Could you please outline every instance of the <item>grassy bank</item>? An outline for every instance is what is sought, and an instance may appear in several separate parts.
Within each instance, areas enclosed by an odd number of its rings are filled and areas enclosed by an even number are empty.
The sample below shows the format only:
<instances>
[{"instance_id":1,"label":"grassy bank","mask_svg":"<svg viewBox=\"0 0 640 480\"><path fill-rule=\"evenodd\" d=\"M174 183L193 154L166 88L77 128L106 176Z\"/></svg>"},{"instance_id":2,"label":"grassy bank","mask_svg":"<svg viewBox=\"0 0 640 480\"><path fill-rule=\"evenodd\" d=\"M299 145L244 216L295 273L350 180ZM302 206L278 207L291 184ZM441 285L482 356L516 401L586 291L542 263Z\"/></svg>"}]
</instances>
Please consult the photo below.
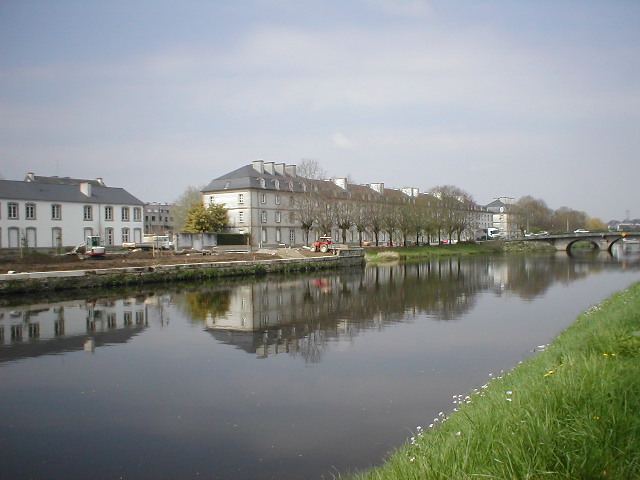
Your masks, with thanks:
<instances>
[{"instance_id":1,"label":"grassy bank","mask_svg":"<svg viewBox=\"0 0 640 480\"><path fill-rule=\"evenodd\" d=\"M417 259L444 256L467 255L471 254L492 253L501 251L502 245L496 242L481 244L463 244L428 246L419 246L388 248L369 248L365 249L365 255L367 262L380 262L412 260Z\"/></svg>"},{"instance_id":2,"label":"grassy bank","mask_svg":"<svg viewBox=\"0 0 640 480\"><path fill-rule=\"evenodd\" d=\"M590 309L541 353L467 395L454 398L456 407L449 418L444 415L433 421L434 427L419 427L414 437L391 456L385 465L356 477L360 479L590 479L639 479L640 472L640 282L627 290Z\"/></svg>"}]
</instances>

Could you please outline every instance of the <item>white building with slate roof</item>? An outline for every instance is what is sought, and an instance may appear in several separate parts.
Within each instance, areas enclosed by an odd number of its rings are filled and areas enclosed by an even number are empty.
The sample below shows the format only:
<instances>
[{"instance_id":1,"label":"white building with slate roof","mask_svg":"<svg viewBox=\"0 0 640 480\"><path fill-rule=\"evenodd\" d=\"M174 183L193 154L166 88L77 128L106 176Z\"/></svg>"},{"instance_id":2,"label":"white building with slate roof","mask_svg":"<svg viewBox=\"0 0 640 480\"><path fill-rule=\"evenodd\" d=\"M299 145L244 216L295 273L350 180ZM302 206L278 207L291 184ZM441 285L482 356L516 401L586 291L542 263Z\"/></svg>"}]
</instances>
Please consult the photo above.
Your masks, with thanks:
<instances>
[{"instance_id":1,"label":"white building with slate roof","mask_svg":"<svg viewBox=\"0 0 640 480\"><path fill-rule=\"evenodd\" d=\"M101 178L93 180L75 179L67 177L49 177L39 176L29 173L23 181L0 180L0 248L16 249L21 247L49 249L58 249L75 246L83 242L87 235L99 235L105 245L120 245L124 242L142 242L144 224L143 219L143 202L122 188L108 187Z\"/></svg>"},{"instance_id":2,"label":"white building with slate roof","mask_svg":"<svg viewBox=\"0 0 640 480\"><path fill-rule=\"evenodd\" d=\"M393 209L394 205L414 204L418 201L427 206L435 206L440 200L428 194L421 194L417 188L391 189L385 187L383 182L364 185L349 184L346 178L335 178L331 180L313 180L297 175L296 166L258 160L212 180L202 191L204 204L221 204L228 210L229 232L248 234L251 247L301 246L313 242L325 228L330 230L335 243L359 244L361 236L363 242L375 242L375 236L370 227L358 233L356 216L368 216L366 205L376 204L383 209ZM310 197L307 193L320 190L325 199L329 198L337 207L333 220L324 228L320 224L322 219L316 217L308 241L300 221ZM474 231L491 226L491 214L483 206L460 204L460 208L468 219L470 230L463 239L475 238ZM340 206L350 221L344 235L335 216L340 215ZM391 240L388 231L382 230L377 233L380 244L388 244ZM395 244L401 240L397 233L392 239ZM370 222L360 219L361 224Z\"/></svg>"},{"instance_id":3,"label":"white building with slate roof","mask_svg":"<svg viewBox=\"0 0 640 480\"><path fill-rule=\"evenodd\" d=\"M295 195L303 190L303 179L296 176L296 166L282 163L266 162L260 160L239 168L210 182L203 190L203 201L206 206L212 203L223 204L228 211L230 232L249 234L251 246L300 245L304 243L303 232L295 218L290 214L294 209Z\"/></svg>"}]
</instances>

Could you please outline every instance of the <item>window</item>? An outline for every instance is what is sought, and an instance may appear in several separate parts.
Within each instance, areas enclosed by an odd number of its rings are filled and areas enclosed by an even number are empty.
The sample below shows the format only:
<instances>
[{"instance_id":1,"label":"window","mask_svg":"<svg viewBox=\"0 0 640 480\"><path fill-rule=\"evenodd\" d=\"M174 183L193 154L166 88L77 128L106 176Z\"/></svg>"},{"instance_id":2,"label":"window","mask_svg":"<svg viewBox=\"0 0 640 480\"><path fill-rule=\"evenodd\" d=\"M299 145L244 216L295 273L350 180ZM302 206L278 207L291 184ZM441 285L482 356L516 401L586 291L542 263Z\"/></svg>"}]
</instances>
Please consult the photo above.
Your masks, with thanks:
<instances>
[{"instance_id":1,"label":"window","mask_svg":"<svg viewBox=\"0 0 640 480\"><path fill-rule=\"evenodd\" d=\"M135 207L133 210L134 221L136 222L140 222L142 217L142 211L140 207Z\"/></svg>"},{"instance_id":2,"label":"window","mask_svg":"<svg viewBox=\"0 0 640 480\"><path fill-rule=\"evenodd\" d=\"M267 223L267 212L265 211L264 210L261 214L261 222L263 223Z\"/></svg>"},{"instance_id":3,"label":"window","mask_svg":"<svg viewBox=\"0 0 640 480\"><path fill-rule=\"evenodd\" d=\"M130 217L129 211L129 207L121 207L121 217L122 221L129 221Z\"/></svg>"},{"instance_id":4,"label":"window","mask_svg":"<svg viewBox=\"0 0 640 480\"><path fill-rule=\"evenodd\" d=\"M275 195L275 202L278 206L280 203L280 195L276 194L278 195Z\"/></svg>"},{"instance_id":5,"label":"window","mask_svg":"<svg viewBox=\"0 0 640 480\"><path fill-rule=\"evenodd\" d=\"M126 227L122 229L122 243L129 242L129 228L126 228Z\"/></svg>"},{"instance_id":6,"label":"window","mask_svg":"<svg viewBox=\"0 0 640 480\"><path fill-rule=\"evenodd\" d=\"M113 232L113 228L109 227L105 229L105 244L108 246L112 246L114 243Z\"/></svg>"},{"instance_id":7,"label":"window","mask_svg":"<svg viewBox=\"0 0 640 480\"><path fill-rule=\"evenodd\" d=\"M275 188L279 190L280 188L280 184L279 180L274 180L274 184Z\"/></svg>"},{"instance_id":8,"label":"window","mask_svg":"<svg viewBox=\"0 0 640 480\"><path fill-rule=\"evenodd\" d=\"M279 243L281 242L281 231L278 227L278 229L276 229L276 242Z\"/></svg>"},{"instance_id":9,"label":"window","mask_svg":"<svg viewBox=\"0 0 640 480\"><path fill-rule=\"evenodd\" d=\"M26 246L30 248L35 247L37 247L37 238L36 234L37 234L36 228L32 227L27 227L25 230Z\"/></svg>"},{"instance_id":10,"label":"window","mask_svg":"<svg viewBox=\"0 0 640 480\"><path fill-rule=\"evenodd\" d=\"M52 204L51 207L51 216L52 220L61 220L61 205L59 204Z\"/></svg>"},{"instance_id":11,"label":"window","mask_svg":"<svg viewBox=\"0 0 640 480\"><path fill-rule=\"evenodd\" d=\"M289 203L292 207L295 203L295 201L294 196L290 196L289 199Z\"/></svg>"},{"instance_id":12,"label":"window","mask_svg":"<svg viewBox=\"0 0 640 480\"><path fill-rule=\"evenodd\" d=\"M294 245L295 243L295 231L294 229L290 229L289 234L289 240L291 245Z\"/></svg>"},{"instance_id":13,"label":"window","mask_svg":"<svg viewBox=\"0 0 640 480\"><path fill-rule=\"evenodd\" d=\"M108 221L112 221L113 219L113 207L111 206L105 206L105 220Z\"/></svg>"},{"instance_id":14,"label":"window","mask_svg":"<svg viewBox=\"0 0 640 480\"><path fill-rule=\"evenodd\" d=\"M267 231L266 229L262 229L261 234L262 242L265 243L267 242Z\"/></svg>"},{"instance_id":15,"label":"window","mask_svg":"<svg viewBox=\"0 0 640 480\"><path fill-rule=\"evenodd\" d=\"M266 203L266 194L262 193L260 199L261 197L261 203L264 204Z\"/></svg>"},{"instance_id":16,"label":"window","mask_svg":"<svg viewBox=\"0 0 640 480\"><path fill-rule=\"evenodd\" d=\"M7 204L8 206L8 219L18 219L19 217L19 207L18 203L14 203L12 202Z\"/></svg>"},{"instance_id":17,"label":"window","mask_svg":"<svg viewBox=\"0 0 640 480\"><path fill-rule=\"evenodd\" d=\"M89 221L92 220L92 206L90 205L84 205L83 210L83 217L85 221Z\"/></svg>"},{"instance_id":18,"label":"window","mask_svg":"<svg viewBox=\"0 0 640 480\"><path fill-rule=\"evenodd\" d=\"M275 221L278 223L280 223L281 219L281 213L280 211L276 211L275 214Z\"/></svg>"},{"instance_id":19,"label":"window","mask_svg":"<svg viewBox=\"0 0 640 480\"><path fill-rule=\"evenodd\" d=\"M59 250L63 247L62 240L62 229L58 227L53 227L52 230L52 246L58 250Z\"/></svg>"},{"instance_id":20,"label":"window","mask_svg":"<svg viewBox=\"0 0 640 480\"><path fill-rule=\"evenodd\" d=\"M25 218L28 220L35 220L36 218L36 205L32 203L27 203L25 206Z\"/></svg>"},{"instance_id":21,"label":"window","mask_svg":"<svg viewBox=\"0 0 640 480\"><path fill-rule=\"evenodd\" d=\"M238 214L238 222L240 223L244 223L244 211L239 211Z\"/></svg>"},{"instance_id":22,"label":"window","mask_svg":"<svg viewBox=\"0 0 640 480\"><path fill-rule=\"evenodd\" d=\"M8 230L8 247L11 248L18 248L20 245L20 237L21 237L19 229L15 227L9 227Z\"/></svg>"},{"instance_id":23,"label":"window","mask_svg":"<svg viewBox=\"0 0 640 480\"><path fill-rule=\"evenodd\" d=\"M261 188L265 188L266 187L266 183L264 178L260 178L259 181L260 186Z\"/></svg>"},{"instance_id":24,"label":"window","mask_svg":"<svg viewBox=\"0 0 640 480\"><path fill-rule=\"evenodd\" d=\"M238 196L238 203L240 204L244 204L244 195L243 193L239 193Z\"/></svg>"}]
</instances>

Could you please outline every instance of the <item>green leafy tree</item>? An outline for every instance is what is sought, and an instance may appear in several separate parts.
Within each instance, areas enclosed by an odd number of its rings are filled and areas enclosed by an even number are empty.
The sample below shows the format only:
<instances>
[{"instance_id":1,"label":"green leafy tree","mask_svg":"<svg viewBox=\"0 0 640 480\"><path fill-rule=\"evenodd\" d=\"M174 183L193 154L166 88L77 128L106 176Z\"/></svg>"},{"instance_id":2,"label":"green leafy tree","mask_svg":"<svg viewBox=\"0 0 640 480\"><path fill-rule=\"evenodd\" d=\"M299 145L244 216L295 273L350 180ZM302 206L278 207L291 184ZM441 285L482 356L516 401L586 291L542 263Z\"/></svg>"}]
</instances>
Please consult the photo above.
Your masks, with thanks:
<instances>
[{"instance_id":1,"label":"green leafy tree","mask_svg":"<svg viewBox=\"0 0 640 480\"><path fill-rule=\"evenodd\" d=\"M192 206L187 212L187 216L185 225L183 231L187 233L194 233L217 232L227 226L228 222L228 218L227 209L222 205L213 203L206 207L201 203Z\"/></svg>"},{"instance_id":2,"label":"green leafy tree","mask_svg":"<svg viewBox=\"0 0 640 480\"><path fill-rule=\"evenodd\" d=\"M189 186L185 190L174 202L173 214L174 218L174 232L184 232L184 230L187 220L188 213L191 208L202 203L202 195L201 188L193 186Z\"/></svg>"}]
</instances>

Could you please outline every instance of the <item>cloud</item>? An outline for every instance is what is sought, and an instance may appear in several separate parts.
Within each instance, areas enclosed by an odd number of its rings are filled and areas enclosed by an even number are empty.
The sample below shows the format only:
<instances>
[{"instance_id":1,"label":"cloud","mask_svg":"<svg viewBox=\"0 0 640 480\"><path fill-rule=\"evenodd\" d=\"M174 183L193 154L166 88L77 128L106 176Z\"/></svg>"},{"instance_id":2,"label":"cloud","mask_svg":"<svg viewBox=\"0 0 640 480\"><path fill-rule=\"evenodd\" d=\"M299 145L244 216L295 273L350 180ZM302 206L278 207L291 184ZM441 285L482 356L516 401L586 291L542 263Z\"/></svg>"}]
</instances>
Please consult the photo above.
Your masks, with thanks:
<instances>
[{"instance_id":1,"label":"cloud","mask_svg":"<svg viewBox=\"0 0 640 480\"><path fill-rule=\"evenodd\" d=\"M339 132L337 132L331 135L333 143L337 148L344 149L354 149L357 145L343 134Z\"/></svg>"}]
</instances>

